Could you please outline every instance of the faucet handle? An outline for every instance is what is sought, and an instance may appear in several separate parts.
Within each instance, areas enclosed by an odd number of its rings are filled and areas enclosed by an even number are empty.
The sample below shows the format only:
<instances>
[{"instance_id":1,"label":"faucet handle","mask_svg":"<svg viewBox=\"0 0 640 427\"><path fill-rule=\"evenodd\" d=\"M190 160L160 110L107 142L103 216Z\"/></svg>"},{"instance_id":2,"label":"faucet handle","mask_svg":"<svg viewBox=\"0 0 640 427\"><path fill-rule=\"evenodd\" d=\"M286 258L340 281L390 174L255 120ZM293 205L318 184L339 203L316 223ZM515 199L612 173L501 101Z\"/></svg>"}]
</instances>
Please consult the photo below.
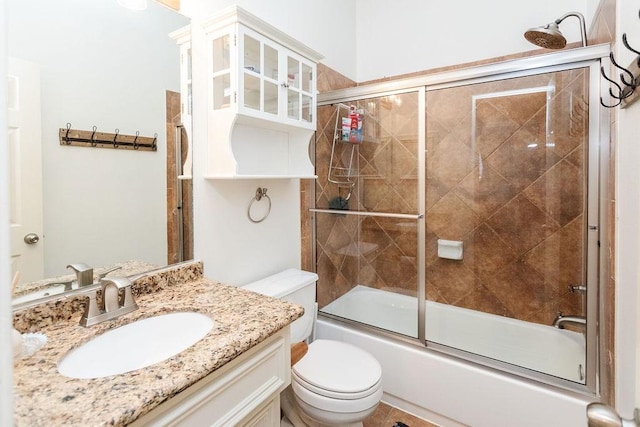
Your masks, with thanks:
<instances>
[{"instance_id":1,"label":"faucet handle","mask_svg":"<svg viewBox=\"0 0 640 427\"><path fill-rule=\"evenodd\" d=\"M97 318L102 312L99 307L97 302L97 298L95 289L86 293L88 300L86 303L85 308L80 320L80 325L87 327L98 323Z\"/></svg>"},{"instance_id":2,"label":"faucet handle","mask_svg":"<svg viewBox=\"0 0 640 427\"><path fill-rule=\"evenodd\" d=\"M115 285L117 289L123 289L131 286L132 282L126 277L104 277L100 280L103 286L103 289L105 285L111 284Z\"/></svg>"},{"instance_id":3,"label":"faucet handle","mask_svg":"<svg viewBox=\"0 0 640 427\"><path fill-rule=\"evenodd\" d=\"M133 296L131 287L133 283L128 277L109 277L101 280L105 311L109 312L117 308L130 308L135 311L138 307ZM120 299L119 292L122 288L124 291L124 296ZM114 293L110 289L112 285L116 288Z\"/></svg>"},{"instance_id":4,"label":"faucet handle","mask_svg":"<svg viewBox=\"0 0 640 427\"><path fill-rule=\"evenodd\" d=\"M70 264L66 267L73 269L76 274L78 286L87 286L93 284L93 268L83 262L76 263Z\"/></svg>"},{"instance_id":5,"label":"faucet handle","mask_svg":"<svg viewBox=\"0 0 640 427\"><path fill-rule=\"evenodd\" d=\"M114 271L118 270L122 268L122 266L116 266L114 267L109 269L102 272L98 274L98 281L100 281L108 274Z\"/></svg>"}]
</instances>

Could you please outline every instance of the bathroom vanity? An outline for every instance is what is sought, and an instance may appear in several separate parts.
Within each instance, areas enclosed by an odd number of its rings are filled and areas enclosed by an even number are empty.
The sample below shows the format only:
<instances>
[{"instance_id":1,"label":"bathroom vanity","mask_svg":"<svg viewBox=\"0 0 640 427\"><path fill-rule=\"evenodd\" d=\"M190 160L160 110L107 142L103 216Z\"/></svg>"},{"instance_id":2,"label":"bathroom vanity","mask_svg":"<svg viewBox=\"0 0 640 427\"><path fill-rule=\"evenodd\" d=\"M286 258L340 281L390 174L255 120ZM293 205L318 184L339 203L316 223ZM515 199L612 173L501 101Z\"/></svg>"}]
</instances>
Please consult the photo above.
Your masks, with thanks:
<instances>
[{"instance_id":1,"label":"bathroom vanity","mask_svg":"<svg viewBox=\"0 0 640 427\"><path fill-rule=\"evenodd\" d=\"M203 278L201 262L192 262L161 270L135 283L133 289L139 309L116 319L87 328L78 324L85 298L77 297L63 298L14 313L14 326L21 332L39 332L47 335L48 343L31 357L16 361L14 370L15 426L62 425L203 425L277 425L279 417L279 393L290 383L290 359L289 324L303 314L303 308L292 304ZM66 378L57 372L57 363L70 350L109 330L141 319L171 312L200 312L214 319L213 328L204 338L180 353L154 365L123 374L93 379ZM126 352L128 348L113 348L114 352Z\"/></svg>"}]
</instances>

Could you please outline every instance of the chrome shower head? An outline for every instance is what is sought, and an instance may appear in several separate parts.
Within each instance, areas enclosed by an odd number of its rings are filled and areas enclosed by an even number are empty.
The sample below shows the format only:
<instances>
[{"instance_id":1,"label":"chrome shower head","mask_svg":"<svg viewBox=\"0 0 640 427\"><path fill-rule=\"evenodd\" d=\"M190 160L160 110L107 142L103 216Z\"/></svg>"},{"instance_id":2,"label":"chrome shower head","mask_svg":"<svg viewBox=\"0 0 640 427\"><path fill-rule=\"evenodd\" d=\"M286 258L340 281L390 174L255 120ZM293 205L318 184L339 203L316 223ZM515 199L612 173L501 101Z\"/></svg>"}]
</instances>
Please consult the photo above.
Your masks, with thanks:
<instances>
[{"instance_id":1,"label":"chrome shower head","mask_svg":"<svg viewBox=\"0 0 640 427\"><path fill-rule=\"evenodd\" d=\"M549 49L563 49L566 45L566 39L560 31L557 24L554 22L542 27L538 27L530 29L524 33L524 37L530 42L538 46Z\"/></svg>"},{"instance_id":2,"label":"chrome shower head","mask_svg":"<svg viewBox=\"0 0 640 427\"><path fill-rule=\"evenodd\" d=\"M582 46L586 46L586 27L583 15L577 12L571 12L564 15L553 22L544 26L532 28L528 30L524 33L524 37L530 42L538 46L549 49L561 49L565 47L567 42L566 39L559 30L559 24L565 19L570 16L575 16L580 20L581 28L581 32Z\"/></svg>"}]
</instances>

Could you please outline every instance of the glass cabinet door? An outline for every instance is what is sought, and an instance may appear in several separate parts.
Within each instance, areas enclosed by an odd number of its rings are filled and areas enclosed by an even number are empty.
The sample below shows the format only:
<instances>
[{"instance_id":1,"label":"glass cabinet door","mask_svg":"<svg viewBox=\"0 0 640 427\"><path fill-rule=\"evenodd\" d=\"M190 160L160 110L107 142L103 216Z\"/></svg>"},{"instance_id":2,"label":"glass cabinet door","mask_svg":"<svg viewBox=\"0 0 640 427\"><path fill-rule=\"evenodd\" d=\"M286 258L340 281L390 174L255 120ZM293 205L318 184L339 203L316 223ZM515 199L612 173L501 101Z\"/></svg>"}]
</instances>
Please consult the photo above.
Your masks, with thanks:
<instances>
[{"instance_id":1,"label":"glass cabinet door","mask_svg":"<svg viewBox=\"0 0 640 427\"><path fill-rule=\"evenodd\" d=\"M211 49L211 67L212 73L210 77L213 82L212 89L213 93L211 94L213 99L212 108L215 110L229 107L231 100L231 68L230 43L231 35L225 34L212 40Z\"/></svg>"},{"instance_id":2,"label":"glass cabinet door","mask_svg":"<svg viewBox=\"0 0 640 427\"><path fill-rule=\"evenodd\" d=\"M289 119L299 120L300 116L300 62L288 55L287 60L287 115Z\"/></svg>"},{"instance_id":3,"label":"glass cabinet door","mask_svg":"<svg viewBox=\"0 0 640 427\"><path fill-rule=\"evenodd\" d=\"M279 51L257 34L244 32L242 36L242 59L241 68L242 102L241 106L259 113L264 113L276 116L279 114Z\"/></svg>"},{"instance_id":4,"label":"glass cabinet door","mask_svg":"<svg viewBox=\"0 0 640 427\"><path fill-rule=\"evenodd\" d=\"M242 70L243 92L243 106L255 110L260 110L261 86L260 88L261 56L261 42L250 36L244 33L244 46Z\"/></svg>"},{"instance_id":5,"label":"glass cabinet door","mask_svg":"<svg viewBox=\"0 0 640 427\"><path fill-rule=\"evenodd\" d=\"M278 50L266 44L264 46L264 65L263 80L264 94L263 109L265 113L273 114L277 116L279 113L279 59L279 54Z\"/></svg>"},{"instance_id":6,"label":"glass cabinet door","mask_svg":"<svg viewBox=\"0 0 640 427\"><path fill-rule=\"evenodd\" d=\"M312 93L313 87L313 69L309 64L301 63L301 91L302 89L301 98L301 120L311 123L313 120L313 112L314 110Z\"/></svg>"},{"instance_id":7,"label":"glass cabinet door","mask_svg":"<svg viewBox=\"0 0 640 427\"><path fill-rule=\"evenodd\" d=\"M287 80L286 84L287 90L287 119L310 123L313 122L313 67L308 63L288 55L286 60L287 74Z\"/></svg>"},{"instance_id":8,"label":"glass cabinet door","mask_svg":"<svg viewBox=\"0 0 640 427\"><path fill-rule=\"evenodd\" d=\"M212 110L220 110L231 106L239 113L257 118L311 128L315 122L315 84L314 80L315 64L249 28L241 26L229 28L228 32L212 34L210 40L209 78L212 83L210 97Z\"/></svg>"}]
</instances>

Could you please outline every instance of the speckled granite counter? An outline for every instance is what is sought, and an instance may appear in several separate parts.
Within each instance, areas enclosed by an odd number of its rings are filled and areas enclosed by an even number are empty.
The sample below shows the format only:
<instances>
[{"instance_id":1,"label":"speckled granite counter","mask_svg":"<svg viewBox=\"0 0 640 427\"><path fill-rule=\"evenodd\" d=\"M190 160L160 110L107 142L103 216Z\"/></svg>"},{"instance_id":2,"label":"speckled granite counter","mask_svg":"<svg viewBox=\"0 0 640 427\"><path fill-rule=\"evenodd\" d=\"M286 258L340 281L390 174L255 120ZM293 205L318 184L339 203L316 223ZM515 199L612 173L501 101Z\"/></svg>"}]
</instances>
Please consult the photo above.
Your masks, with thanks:
<instances>
[{"instance_id":1,"label":"speckled granite counter","mask_svg":"<svg viewBox=\"0 0 640 427\"><path fill-rule=\"evenodd\" d=\"M195 262L150 276L136 283L134 289L140 309L117 319L87 328L78 325L85 297L70 298L14 313L14 326L21 331L43 332L48 338L48 343L31 358L16 361L14 372L15 421L16 426L42 426L75 425L81 426L126 425L267 338L303 314L302 307L202 278L202 264ZM213 329L200 341L181 353L155 365L125 374L92 380L71 379L58 374L55 364L67 351L108 330L141 318L177 311L194 311L209 314L215 321ZM128 351L124 348L113 351Z\"/></svg>"}]
</instances>

